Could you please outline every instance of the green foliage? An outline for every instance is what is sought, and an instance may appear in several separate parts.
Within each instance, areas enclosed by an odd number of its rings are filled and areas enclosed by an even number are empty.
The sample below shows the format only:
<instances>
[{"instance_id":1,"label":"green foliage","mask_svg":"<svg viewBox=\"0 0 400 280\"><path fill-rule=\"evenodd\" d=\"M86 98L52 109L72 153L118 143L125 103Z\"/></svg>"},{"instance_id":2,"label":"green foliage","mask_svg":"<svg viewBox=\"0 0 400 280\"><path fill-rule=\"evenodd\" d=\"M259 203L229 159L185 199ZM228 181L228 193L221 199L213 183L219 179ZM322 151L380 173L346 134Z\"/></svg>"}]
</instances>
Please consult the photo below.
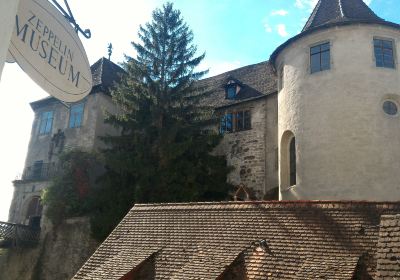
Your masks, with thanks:
<instances>
[{"instance_id":1,"label":"green foliage","mask_svg":"<svg viewBox=\"0 0 400 280\"><path fill-rule=\"evenodd\" d=\"M46 215L52 222L53 224L58 225L66 218L70 217L81 216L89 212L90 206L89 195L94 175L95 177L95 167L98 160L97 156L95 154L86 152L79 150L73 150L62 153L59 159L59 166L57 174L52 180L50 186L42 193L42 201L45 206L47 206Z\"/></svg>"},{"instance_id":2,"label":"green foliage","mask_svg":"<svg viewBox=\"0 0 400 280\"><path fill-rule=\"evenodd\" d=\"M193 35L178 11L174 9L172 3L167 3L162 8L154 10L152 22L140 27L139 36L141 43L132 43L137 53L137 58L128 57L124 65L127 73L113 92L113 99L120 109L120 114L108 116L108 122L119 128L123 133L119 136L109 136L102 138L108 147L103 152L107 172L99 179L99 185L95 195L92 217L92 227L95 237L103 239L135 203L199 201L225 200L231 187L226 181L226 176L229 171L224 157L215 156L210 153L220 140L220 136L212 132L206 133L201 129L208 120L202 118L205 109L197 104L199 96L193 93L193 83L207 72L194 71L205 55L196 56L196 47L192 44Z\"/></svg>"}]
</instances>

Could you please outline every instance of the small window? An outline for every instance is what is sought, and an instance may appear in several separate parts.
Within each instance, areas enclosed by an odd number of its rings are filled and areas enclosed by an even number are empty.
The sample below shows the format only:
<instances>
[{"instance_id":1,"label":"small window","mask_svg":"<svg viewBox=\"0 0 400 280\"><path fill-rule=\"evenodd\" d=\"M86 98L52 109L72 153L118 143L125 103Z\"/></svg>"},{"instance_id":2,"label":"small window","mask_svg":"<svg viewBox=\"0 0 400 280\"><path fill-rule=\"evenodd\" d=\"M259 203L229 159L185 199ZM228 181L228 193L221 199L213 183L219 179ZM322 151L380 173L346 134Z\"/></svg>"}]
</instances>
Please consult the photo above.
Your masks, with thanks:
<instances>
[{"instance_id":1,"label":"small window","mask_svg":"<svg viewBox=\"0 0 400 280\"><path fill-rule=\"evenodd\" d=\"M48 134L51 132L53 119L53 112L51 111L47 111L49 112L44 112L41 114L39 130L39 134Z\"/></svg>"},{"instance_id":2,"label":"small window","mask_svg":"<svg viewBox=\"0 0 400 280\"><path fill-rule=\"evenodd\" d=\"M375 39L374 40L374 50L376 65L378 67L391 68L395 68L394 59L394 57L393 42L389 40Z\"/></svg>"},{"instance_id":3,"label":"small window","mask_svg":"<svg viewBox=\"0 0 400 280\"><path fill-rule=\"evenodd\" d=\"M386 114L394 116L395 114L396 116L398 112L398 108L396 104L392 101L391 101L388 100L383 103L383 109Z\"/></svg>"},{"instance_id":4,"label":"small window","mask_svg":"<svg viewBox=\"0 0 400 280\"><path fill-rule=\"evenodd\" d=\"M226 86L226 99L235 99L236 95L237 85L235 84L230 84Z\"/></svg>"},{"instance_id":5,"label":"small window","mask_svg":"<svg viewBox=\"0 0 400 280\"><path fill-rule=\"evenodd\" d=\"M289 158L290 164L289 162L290 174L290 186L295 186L296 184L296 149L295 138L293 137L290 142L289 151Z\"/></svg>"},{"instance_id":6,"label":"small window","mask_svg":"<svg viewBox=\"0 0 400 280\"><path fill-rule=\"evenodd\" d=\"M311 73L320 72L320 71L329 70L330 68L330 42L322 44L310 48L310 65Z\"/></svg>"},{"instance_id":7,"label":"small window","mask_svg":"<svg viewBox=\"0 0 400 280\"><path fill-rule=\"evenodd\" d=\"M38 180L42 178L43 174L43 165L44 165L42 160L38 161L35 161L33 166L32 175L32 179L34 180Z\"/></svg>"},{"instance_id":8,"label":"small window","mask_svg":"<svg viewBox=\"0 0 400 280\"><path fill-rule=\"evenodd\" d=\"M78 104L72 105L70 108L70 113L69 126L70 128L74 128L82 126L83 115L84 109L84 103L80 103Z\"/></svg>"},{"instance_id":9,"label":"small window","mask_svg":"<svg viewBox=\"0 0 400 280\"><path fill-rule=\"evenodd\" d=\"M220 124L220 132L221 134L233 132L233 114L230 113L223 116L222 116Z\"/></svg>"},{"instance_id":10,"label":"small window","mask_svg":"<svg viewBox=\"0 0 400 280\"><path fill-rule=\"evenodd\" d=\"M236 125L235 130L238 131L246 130L251 129L251 124L250 111L239 111L241 112L237 112L235 116L236 120Z\"/></svg>"},{"instance_id":11,"label":"small window","mask_svg":"<svg viewBox=\"0 0 400 280\"><path fill-rule=\"evenodd\" d=\"M240 112L232 113L228 113L221 117L220 126L220 132L221 134L228 133L236 131L241 131L251 129L251 118L250 111L238 111Z\"/></svg>"}]
</instances>

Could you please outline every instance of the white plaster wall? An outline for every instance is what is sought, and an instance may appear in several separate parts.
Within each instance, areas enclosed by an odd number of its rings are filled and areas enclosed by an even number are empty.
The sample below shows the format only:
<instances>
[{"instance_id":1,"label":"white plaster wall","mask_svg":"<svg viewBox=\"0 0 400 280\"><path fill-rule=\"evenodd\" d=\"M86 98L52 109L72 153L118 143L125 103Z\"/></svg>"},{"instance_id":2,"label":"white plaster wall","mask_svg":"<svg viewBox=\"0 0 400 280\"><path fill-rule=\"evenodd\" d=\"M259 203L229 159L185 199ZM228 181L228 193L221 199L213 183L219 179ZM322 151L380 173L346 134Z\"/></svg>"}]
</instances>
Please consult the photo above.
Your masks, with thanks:
<instances>
[{"instance_id":1,"label":"white plaster wall","mask_svg":"<svg viewBox=\"0 0 400 280\"><path fill-rule=\"evenodd\" d=\"M282 187L282 177L280 178L281 192L281 199L286 200L300 199L343 200L400 200L400 116L387 116L382 109L382 104L385 98L392 98L400 104L400 71L398 63L400 52L400 31L385 26L357 25L337 27L311 34L288 46L278 57L276 63L277 68L285 65L284 88L278 93L278 126L279 146L283 133L287 130L292 131L296 137L297 175L297 185L289 189ZM375 66L373 47L374 36L393 39L396 47L396 69L379 68ZM312 44L329 41L331 45L331 70L310 74L309 65L309 49ZM283 163L280 156L279 167Z\"/></svg>"},{"instance_id":2,"label":"white plaster wall","mask_svg":"<svg viewBox=\"0 0 400 280\"><path fill-rule=\"evenodd\" d=\"M15 17L17 10L19 0L0 0L0 39L1 37L0 44L0 79L1 81L1 76L4 65L6 58L10 40L15 22Z\"/></svg>"}]
</instances>

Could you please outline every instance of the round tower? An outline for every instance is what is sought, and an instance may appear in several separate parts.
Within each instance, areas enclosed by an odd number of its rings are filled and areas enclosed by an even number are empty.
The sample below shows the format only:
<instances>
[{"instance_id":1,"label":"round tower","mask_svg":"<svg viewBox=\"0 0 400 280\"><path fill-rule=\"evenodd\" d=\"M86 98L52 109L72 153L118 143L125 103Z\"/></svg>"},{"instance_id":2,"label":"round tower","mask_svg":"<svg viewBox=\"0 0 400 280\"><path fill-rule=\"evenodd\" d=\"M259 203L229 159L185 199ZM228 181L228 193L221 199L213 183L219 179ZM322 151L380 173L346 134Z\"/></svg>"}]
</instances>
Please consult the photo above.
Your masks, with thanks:
<instances>
[{"instance_id":1,"label":"round tower","mask_svg":"<svg viewBox=\"0 0 400 280\"><path fill-rule=\"evenodd\" d=\"M303 199L308 200L400 200L400 40L400 25L381 20L362 0L319 0L311 16L301 33L280 46L271 56L271 61L274 65L279 78L278 109L278 125L280 196L283 200Z\"/></svg>"}]
</instances>

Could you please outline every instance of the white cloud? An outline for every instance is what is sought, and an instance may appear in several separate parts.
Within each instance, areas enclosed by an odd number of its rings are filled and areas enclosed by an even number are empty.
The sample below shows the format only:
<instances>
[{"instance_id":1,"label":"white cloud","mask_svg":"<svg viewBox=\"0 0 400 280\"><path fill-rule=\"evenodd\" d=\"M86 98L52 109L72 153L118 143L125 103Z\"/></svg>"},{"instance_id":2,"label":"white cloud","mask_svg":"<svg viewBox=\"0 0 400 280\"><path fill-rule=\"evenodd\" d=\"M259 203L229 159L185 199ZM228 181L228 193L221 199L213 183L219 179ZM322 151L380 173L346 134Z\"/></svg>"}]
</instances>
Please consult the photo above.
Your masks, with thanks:
<instances>
[{"instance_id":1,"label":"white cloud","mask_svg":"<svg viewBox=\"0 0 400 280\"><path fill-rule=\"evenodd\" d=\"M289 12L286 10L280 9L282 10L274 10L271 12L271 16L286 16Z\"/></svg>"},{"instance_id":2,"label":"white cloud","mask_svg":"<svg viewBox=\"0 0 400 280\"><path fill-rule=\"evenodd\" d=\"M364 2L368 5L370 5L372 1L373 0L364 0Z\"/></svg>"},{"instance_id":3,"label":"white cloud","mask_svg":"<svg viewBox=\"0 0 400 280\"><path fill-rule=\"evenodd\" d=\"M273 30L271 26L267 23L265 23L264 26L264 28L267 33L271 33Z\"/></svg>"},{"instance_id":4,"label":"white cloud","mask_svg":"<svg viewBox=\"0 0 400 280\"><path fill-rule=\"evenodd\" d=\"M284 24L279 24L275 27L277 27L277 31L278 33L281 37L285 37L289 36L289 34L286 29L286 25Z\"/></svg>"},{"instance_id":5,"label":"white cloud","mask_svg":"<svg viewBox=\"0 0 400 280\"><path fill-rule=\"evenodd\" d=\"M309 9L313 9L317 3L319 1L317 0L296 0L295 2L295 6L300 9L304 9L305 8Z\"/></svg>"}]
</instances>

